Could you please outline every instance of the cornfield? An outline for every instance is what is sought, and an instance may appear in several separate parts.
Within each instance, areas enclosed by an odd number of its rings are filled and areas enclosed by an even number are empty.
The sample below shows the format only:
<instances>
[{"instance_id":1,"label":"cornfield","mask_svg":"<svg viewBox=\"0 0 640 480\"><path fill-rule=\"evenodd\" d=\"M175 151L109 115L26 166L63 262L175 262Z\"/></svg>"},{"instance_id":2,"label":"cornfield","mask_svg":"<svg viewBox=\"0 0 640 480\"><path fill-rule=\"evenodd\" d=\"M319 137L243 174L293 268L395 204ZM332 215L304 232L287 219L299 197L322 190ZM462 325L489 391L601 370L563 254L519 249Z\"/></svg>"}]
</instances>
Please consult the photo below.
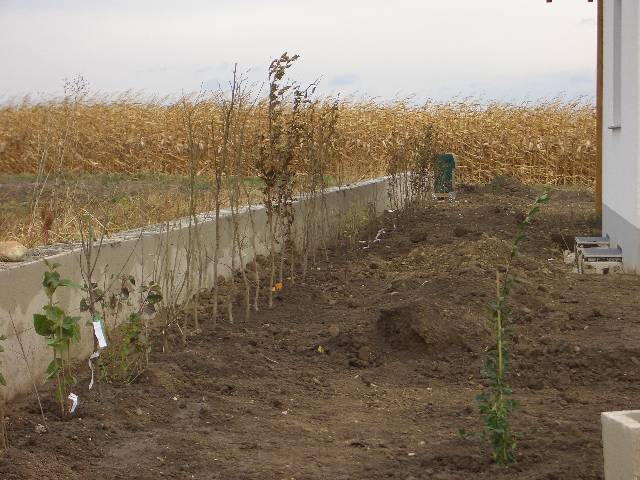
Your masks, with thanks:
<instances>
[{"instance_id":1,"label":"cornfield","mask_svg":"<svg viewBox=\"0 0 640 480\"><path fill-rule=\"evenodd\" d=\"M502 103L485 103L471 99L445 103L432 103L416 106L404 101L382 104L371 101L341 101L337 103L338 115L335 148L339 159L329 167L329 174L349 181L383 174L397 152L410 156L417 152L427 127L432 128L438 150L456 153L459 160L458 179L468 183L488 182L498 174L512 174L525 183L591 185L594 179L596 126L594 107L588 103L555 101L518 105ZM187 139L180 102L151 101L141 102L126 98L73 101L64 100L33 105L27 101L0 109L0 174L35 174L42 168L75 173L131 174L150 173L186 175L188 171ZM266 117L266 105L261 103L254 108L248 121L246 173L252 174L251 152L258 148ZM196 130L210 131L210 120L220 118L220 101L211 100L199 103ZM316 104L316 116L335 106L335 100L327 99ZM205 150L213 146L202 135L198 145ZM51 150L59 150L49 165L42 165L44 156L52 157ZM197 174L207 175L206 162Z\"/></svg>"},{"instance_id":2,"label":"cornfield","mask_svg":"<svg viewBox=\"0 0 640 480\"><path fill-rule=\"evenodd\" d=\"M226 202L222 180L243 177L249 184L247 201L271 201L260 193L281 186L289 196L294 190L317 189L425 166L425 159L440 151L458 154L457 180L466 183L487 183L498 175L513 175L525 183L590 185L594 182L596 128L594 106L581 100L523 104L489 103L473 99L420 105L402 100L386 103L369 100L314 98L309 89L282 87L264 99L241 86L230 118L229 95L221 92L183 97L176 101L140 99L131 96L107 97L90 96L82 79L67 85L65 98L42 102L24 101L0 107L0 240L15 239L29 246L77 240L79 215L91 217L98 228L108 234L209 210L214 201Z\"/></svg>"}]
</instances>

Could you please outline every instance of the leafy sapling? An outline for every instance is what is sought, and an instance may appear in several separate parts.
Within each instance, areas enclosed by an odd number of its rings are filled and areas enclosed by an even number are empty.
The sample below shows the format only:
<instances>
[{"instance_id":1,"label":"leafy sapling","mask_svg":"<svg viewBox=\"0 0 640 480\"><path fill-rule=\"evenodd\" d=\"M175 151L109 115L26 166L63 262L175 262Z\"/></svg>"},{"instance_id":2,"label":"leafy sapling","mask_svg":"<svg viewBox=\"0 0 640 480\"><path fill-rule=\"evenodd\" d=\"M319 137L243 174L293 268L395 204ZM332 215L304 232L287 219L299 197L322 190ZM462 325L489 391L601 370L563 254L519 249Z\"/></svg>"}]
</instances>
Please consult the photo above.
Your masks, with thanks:
<instances>
[{"instance_id":1,"label":"leafy sapling","mask_svg":"<svg viewBox=\"0 0 640 480\"><path fill-rule=\"evenodd\" d=\"M148 323L146 319L157 312L157 306L163 299L160 286L153 281L136 287L136 279L130 276L126 280L119 294L121 301L129 301L132 289L138 290L139 297L137 308L129 314L127 320L122 327L119 345L111 358L112 370L110 378L118 382L131 383L145 370L149 360L150 345L148 339Z\"/></svg>"},{"instance_id":2,"label":"leafy sapling","mask_svg":"<svg viewBox=\"0 0 640 480\"><path fill-rule=\"evenodd\" d=\"M76 382L71 373L70 364L70 344L80 342L80 328L79 323L80 317L68 315L65 311L54 302L54 296L57 290L64 287L80 288L69 280L62 278L57 270L60 264L45 262L49 270L44 272L42 285L49 301L43 307L43 313L33 315L34 326L36 333L46 338L47 344L53 349L53 358L46 371L48 379L56 377L56 395L60 408L61 418L67 418L66 400L68 396L70 386Z\"/></svg>"},{"instance_id":3,"label":"leafy sapling","mask_svg":"<svg viewBox=\"0 0 640 480\"><path fill-rule=\"evenodd\" d=\"M120 353L121 359L121 378L128 383L130 383L145 370L148 363L150 347L147 334L148 325L144 319L144 315L149 316L154 315L157 310L156 305L162 301L161 287L155 282L151 282L147 285L143 284L140 288L140 297L139 308L129 315Z\"/></svg>"},{"instance_id":4,"label":"leafy sapling","mask_svg":"<svg viewBox=\"0 0 640 480\"><path fill-rule=\"evenodd\" d=\"M526 238L525 232L540 209L541 205L548 202L550 194L546 191L538 196L523 221L519 224L517 232L512 242L511 251L502 275L500 271L496 271L496 301L489 306L489 324L493 333L493 343L490 347L482 371L489 388L478 397L480 411L486 426L486 433L492 445L492 460L501 465L509 465L515 461L516 440L510 425L509 416L517 406L517 402L512 398L512 389L509 384L510 370L510 359L509 344L513 331L513 325L511 319L511 311L508 304L512 283L510 276L510 269L519 252L520 245Z\"/></svg>"}]
</instances>

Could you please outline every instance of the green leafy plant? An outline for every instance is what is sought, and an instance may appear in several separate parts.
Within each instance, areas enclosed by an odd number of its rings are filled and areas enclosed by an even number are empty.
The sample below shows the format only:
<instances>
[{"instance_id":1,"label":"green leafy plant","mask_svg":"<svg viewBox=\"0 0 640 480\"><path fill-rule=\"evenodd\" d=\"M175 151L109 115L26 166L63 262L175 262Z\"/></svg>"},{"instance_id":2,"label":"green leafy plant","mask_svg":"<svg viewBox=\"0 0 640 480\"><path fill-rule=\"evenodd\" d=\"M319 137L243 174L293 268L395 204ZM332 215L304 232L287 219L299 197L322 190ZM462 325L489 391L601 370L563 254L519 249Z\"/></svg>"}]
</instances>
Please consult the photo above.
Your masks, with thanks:
<instances>
[{"instance_id":1,"label":"green leafy plant","mask_svg":"<svg viewBox=\"0 0 640 480\"><path fill-rule=\"evenodd\" d=\"M358 240L358 236L369 223L371 219L370 212L365 208L350 207L345 213L342 219L341 232L345 246L354 247Z\"/></svg>"},{"instance_id":2,"label":"green leafy plant","mask_svg":"<svg viewBox=\"0 0 640 480\"><path fill-rule=\"evenodd\" d=\"M69 352L71 343L78 343L80 339L79 317L69 315L54 302L54 296L57 290L64 287L79 288L72 281L61 277L57 269L61 265L44 261L48 268L44 273L42 284L48 299L48 304L43 306L43 313L33 315L34 326L36 333L46 338L47 344L53 351L53 358L46 371L48 379L56 377L56 395L60 408L62 419L68 415L65 407L68 394L69 386L75 382L75 378L71 375Z\"/></svg>"},{"instance_id":3,"label":"green leafy plant","mask_svg":"<svg viewBox=\"0 0 640 480\"><path fill-rule=\"evenodd\" d=\"M163 299L160 286L153 281L138 287L134 277L123 278L123 285L118 295L117 303L121 304L127 303L131 306L130 297L134 290L138 291L139 296L138 305L129 315L126 321L116 334L117 338L111 345L117 345L106 354L106 361L100 363L103 378L112 381L123 383L131 383L146 369L150 347L147 332L148 328L147 317L156 314L157 306Z\"/></svg>"},{"instance_id":4,"label":"green leafy plant","mask_svg":"<svg viewBox=\"0 0 640 480\"><path fill-rule=\"evenodd\" d=\"M119 366L119 376L122 381L130 383L142 373L148 363L149 346L148 337L146 334L147 324L144 322L143 315L153 315L156 311L156 306L162 299L162 293L159 285L151 281L148 285L142 285L140 288L141 298L138 310L131 313L128 318L119 352L120 359Z\"/></svg>"},{"instance_id":5,"label":"green leafy plant","mask_svg":"<svg viewBox=\"0 0 640 480\"><path fill-rule=\"evenodd\" d=\"M549 193L546 191L537 197L531 208L525 217L520 223L512 244L511 251L502 275L500 271L496 271L496 301L489 306L490 313L489 321L493 336L493 343L490 348L482 372L490 389L477 396L481 413L486 426L486 433L492 445L492 460L501 465L509 465L515 461L516 440L510 425L509 416L517 406L517 402L512 398L512 389L509 384L510 370L510 358L509 345L513 332L511 313L508 303L512 285L510 274L511 267L519 252L520 245L526 238L525 232L540 209L541 205L549 201Z\"/></svg>"}]
</instances>

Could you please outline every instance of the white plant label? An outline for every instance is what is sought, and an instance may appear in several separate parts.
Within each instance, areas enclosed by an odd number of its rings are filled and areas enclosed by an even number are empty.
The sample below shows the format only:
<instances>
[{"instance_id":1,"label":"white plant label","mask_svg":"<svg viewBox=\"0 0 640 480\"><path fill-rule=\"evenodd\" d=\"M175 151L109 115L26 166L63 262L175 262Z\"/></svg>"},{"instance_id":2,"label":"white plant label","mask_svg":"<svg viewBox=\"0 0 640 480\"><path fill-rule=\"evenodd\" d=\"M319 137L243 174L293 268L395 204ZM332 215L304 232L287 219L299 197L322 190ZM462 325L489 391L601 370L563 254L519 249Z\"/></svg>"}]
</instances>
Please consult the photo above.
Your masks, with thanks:
<instances>
[{"instance_id":1,"label":"white plant label","mask_svg":"<svg viewBox=\"0 0 640 480\"><path fill-rule=\"evenodd\" d=\"M98 320L99 321L93 321L93 325L94 331L95 336L98 341L99 348L103 348L107 347L107 343L105 335L103 330L102 323L102 322Z\"/></svg>"},{"instance_id":2,"label":"white plant label","mask_svg":"<svg viewBox=\"0 0 640 480\"><path fill-rule=\"evenodd\" d=\"M89 386L89 390L91 390L93 386L94 382L94 371L92 363L92 361L100 356L100 352L96 351L90 356L88 361L91 372L91 378Z\"/></svg>"},{"instance_id":3,"label":"white plant label","mask_svg":"<svg viewBox=\"0 0 640 480\"><path fill-rule=\"evenodd\" d=\"M72 401L72 405L70 409L70 413L74 413L78 406L79 402L79 398L76 394L72 393L70 393L68 397L68 399Z\"/></svg>"}]
</instances>

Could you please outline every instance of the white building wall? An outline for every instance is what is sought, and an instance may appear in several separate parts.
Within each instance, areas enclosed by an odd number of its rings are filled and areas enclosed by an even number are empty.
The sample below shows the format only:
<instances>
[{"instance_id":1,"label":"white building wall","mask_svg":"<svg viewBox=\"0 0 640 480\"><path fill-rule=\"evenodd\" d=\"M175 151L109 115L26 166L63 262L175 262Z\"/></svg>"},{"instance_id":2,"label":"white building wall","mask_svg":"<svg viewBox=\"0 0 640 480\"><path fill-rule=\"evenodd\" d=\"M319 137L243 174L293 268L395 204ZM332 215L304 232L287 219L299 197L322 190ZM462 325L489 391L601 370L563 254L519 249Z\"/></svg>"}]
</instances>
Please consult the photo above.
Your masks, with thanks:
<instances>
[{"instance_id":1,"label":"white building wall","mask_svg":"<svg viewBox=\"0 0 640 480\"><path fill-rule=\"evenodd\" d=\"M640 272L640 165L640 2L636 0L609 0L604 3L604 79L603 102L604 106L603 159L603 234L608 234L611 238L611 247L618 245L623 249L625 270ZM618 102L619 113L615 111Z\"/></svg>"}]
</instances>

